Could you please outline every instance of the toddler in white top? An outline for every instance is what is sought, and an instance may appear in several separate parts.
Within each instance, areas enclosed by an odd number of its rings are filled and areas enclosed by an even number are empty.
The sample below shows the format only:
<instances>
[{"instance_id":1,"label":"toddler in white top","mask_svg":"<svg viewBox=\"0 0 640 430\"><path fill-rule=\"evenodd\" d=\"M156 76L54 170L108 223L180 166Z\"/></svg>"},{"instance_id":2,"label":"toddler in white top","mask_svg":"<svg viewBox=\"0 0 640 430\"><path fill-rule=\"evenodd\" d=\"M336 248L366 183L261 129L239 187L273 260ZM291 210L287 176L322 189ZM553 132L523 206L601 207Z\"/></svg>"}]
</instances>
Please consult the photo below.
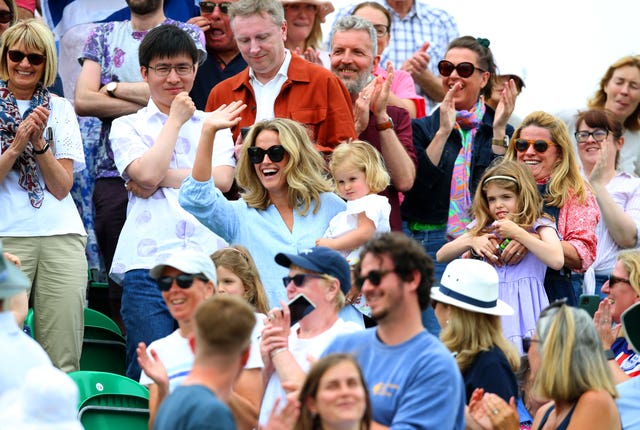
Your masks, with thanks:
<instances>
[{"instance_id":1,"label":"toddler in white top","mask_svg":"<svg viewBox=\"0 0 640 430\"><path fill-rule=\"evenodd\" d=\"M389 219L391 208L387 198L377 194L385 189L390 183L390 178L379 151L366 142L357 140L346 144L339 145L333 152L329 167L335 183L337 193L348 202L345 211L339 213L331 220L323 238L317 240L315 245L329 247L342 253L352 267L358 260L361 247L376 234L390 231ZM366 305L361 297L355 297L351 302L367 315Z\"/></svg>"}]
</instances>

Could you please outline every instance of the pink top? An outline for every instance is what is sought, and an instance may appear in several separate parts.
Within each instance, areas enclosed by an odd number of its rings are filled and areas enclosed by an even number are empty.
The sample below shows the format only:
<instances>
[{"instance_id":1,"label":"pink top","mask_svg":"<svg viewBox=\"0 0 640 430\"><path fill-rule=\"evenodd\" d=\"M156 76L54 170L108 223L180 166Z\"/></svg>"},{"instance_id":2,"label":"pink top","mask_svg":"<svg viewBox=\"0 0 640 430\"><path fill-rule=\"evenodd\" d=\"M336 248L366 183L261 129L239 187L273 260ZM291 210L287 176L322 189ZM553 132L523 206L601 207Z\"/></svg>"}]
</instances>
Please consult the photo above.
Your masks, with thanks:
<instances>
[{"instance_id":1,"label":"pink top","mask_svg":"<svg viewBox=\"0 0 640 430\"><path fill-rule=\"evenodd\" d=\"M417 94L414 81L410 74L403 70L394 70L394 78L390 88L392 93L400 98L413 100L416 106L416 118L420 118L426 116L426 103L424 98ZM387 75L386 70L377 65L373 72L374 76L380 76L386 79Z\"/></svg>"},{"instance_id":2,"label":"pink top","mask_svg":"<svg viewBox=\"0 0 640 430\"><path fill-rule=\"evenodd\" d=\"M558 232L563 240L568 242L575 247L581 260L581 268L575 271L581 273L585 272L594 262L596 255L597 245L596 228L600 218L600 211L594 196L591 191L587 189L587 197L585 203L580 203L571 189L569 195L565 200L565 205L559 210L558 228Z\"/></svg>"},{"instance_id":3,"label":"pink top","mask_svg":"<svg viewBox=\"0 0 640 430\"><path fill-rule=\"evenodd\" d=\"M28 10L33 14L36 8L36 0L16 0L16 4L17 6Z\"/></svg>"}]
</instances>

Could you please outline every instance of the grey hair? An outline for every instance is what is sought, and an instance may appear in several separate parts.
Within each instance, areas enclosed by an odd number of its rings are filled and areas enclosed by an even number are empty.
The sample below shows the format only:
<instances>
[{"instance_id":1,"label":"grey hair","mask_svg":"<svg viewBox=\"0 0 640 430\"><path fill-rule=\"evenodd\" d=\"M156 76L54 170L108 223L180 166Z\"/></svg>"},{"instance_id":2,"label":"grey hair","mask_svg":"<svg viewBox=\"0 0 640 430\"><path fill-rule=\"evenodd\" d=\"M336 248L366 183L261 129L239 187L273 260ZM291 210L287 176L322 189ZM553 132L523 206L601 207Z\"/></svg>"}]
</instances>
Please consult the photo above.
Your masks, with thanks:
<instances>
[{"instance_id":1,"label":"grey hair","mask_svg":"<svg viewBox=\"0 0 640 430\"><path fill-rule=\"evenodd\" d=\"M352 31L364 31L369 33L369 36L372 43L372 53L373 57L377 57L378 48L376 31L372 24L367 20L358 16L350 15L342 17L335 22L332 29L332 34L334 35L339 32ZM330 44L333 45L333 36Z\"/></svg>"},{"instance_id":2,"label":"grey hair","mask_svg":"<svg viewBox=\"0 0 640 430\"><path fill-rule=\"evenodd\" d=\"M271 17L273 21L277 26L281 26L285 22L284 9L280 0L240 0L231 4L228 12L230 21L233 22L234 18L240 16L260 15L265 13Z\"/></svg>"}]
</instances>

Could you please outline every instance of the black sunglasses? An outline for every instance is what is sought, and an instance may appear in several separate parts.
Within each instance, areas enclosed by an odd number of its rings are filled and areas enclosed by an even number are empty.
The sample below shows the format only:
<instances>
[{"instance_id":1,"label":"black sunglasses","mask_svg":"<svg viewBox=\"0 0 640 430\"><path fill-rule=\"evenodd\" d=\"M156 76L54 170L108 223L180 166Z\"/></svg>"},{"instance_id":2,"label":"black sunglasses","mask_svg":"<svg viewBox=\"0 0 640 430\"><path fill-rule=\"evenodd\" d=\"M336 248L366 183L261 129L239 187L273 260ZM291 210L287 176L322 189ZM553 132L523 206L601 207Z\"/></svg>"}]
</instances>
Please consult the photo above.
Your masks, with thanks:
<instances>
[{"instance_id":1,"label":"black sunglasses","mask_svg":"<svg viewBox=\"0 0 640 430\"><path fill-rule=\"evenodd\" d=\"M201 10L201 13L208 14L212 14L214 11L216 6L218 6L222 14L228 14L228 10L231 4L230 2L199 2L199 6Z\"/></svg>"},{"instance_id":2,"label":"black sunglasses","mask_svg":"<svg viewBox=\"0 0 640 430\"><path fill-rule=\"evenodd\" d=\"M618 283L630 283L630 280L628 279L617 277L613 275L610 275L608 278L609 287L611 287L614 285Z\"/></svg>"},{"instance_id":3,"label":"black sunglasses","mask_svg":"<svg viewBox=\"0 0 640 430\"><path fill-rule=\"evenodd\" d=\"M312 274L299 274L292 276L286 276L282 278L283 284L286 289L290 282L293 282L295 286L300 287L306 282L307 278L312 279L326 279L326 276L322 275Z\"/></svg>"},{"instance_id":4,"label":"black sunglasses","mask_svg":"<svg viewBox=\"0 0 640 430\"><path fill-rule=\"evenodd\" d=\"M450 76L455 69L459 76L463 78L468 78L477 70L481 72L485 72L485 70L475 66L469 62L462 62L456 65L451 62L447 60L443 60L438 63L438 69L441 75L445 77Z\"/></svg>"},{"instance_id":5,"label":"black sunglasses","mask_svg":"<svg viewBox=\"0 0 640 430\"><path fill-rule=\"evenodd\" d=\"M269 157L272 162L279 162L283 160L285 153L285 148L281 145L275 145L270 147L266 150L255 146L248 148L248 152L250 161L254 164L258 164L262 162L266 153Z\"/></svg>"},{"instance_id":6,"label":"black sunglasses","mask_svg":"<svg viewBox=\"0 0 640 430\"><path fill-rule=\"evenodd\" d=\"M515 147L518 152L526 152L531 145L533 145L534 150L539 153L543 153L547 150L549 146L555 144L542 139L533 140L521 139L517 139L515 142Z\"/></svg>"},{"instance_id":7,"label":"black sunglasses","mask_svg":"<svg viewBox=\"0 0 640 430\"><path fill-rule=\"evenodd\" d=\"M383 277L390 273L394 272L396 270L372 270L365 276L357 276L355 279L355 284L360 290L367 279L372 285L376 286L380 285Z\"/></svg>"},{"instance_id":8,"label":"black sunglasses","mask_svg":"<svg viewBox=\"0 0 640 430\"><path fill-rule=\"evenodd\" d=\"M42 64L45 60L45 56L40 54L33 53L27 54L17 50L9 50L8 55L11 61L19 63L26 57L30 64L36 66Z\"/></svg>"},{"instance_id":9,"label":"black sunglasses","mask_svg":"<svg viewBox=\"0 0 640 430\"><path fill-rule=\"evenodd\" d=\"M191 287L195 278L199 279L204 282L208 282L208 278L201 274L181 274L174 277L166 276L160 277L157 281L158 288L162 291L168 291L171 289L174 279L178 287L183 289L187 289Z\"/></svg>"},{"instance_id":10,"label":"black sunglasses","mask_svg":"<svg viewBox=\"0 0 640 430\"><path fill-rule=\"evenodd\" d=\"M11 11L0 11L0 23L5 24L10 23L13 19L13 13L12 15Z\"/></svg>"}]
</instances>

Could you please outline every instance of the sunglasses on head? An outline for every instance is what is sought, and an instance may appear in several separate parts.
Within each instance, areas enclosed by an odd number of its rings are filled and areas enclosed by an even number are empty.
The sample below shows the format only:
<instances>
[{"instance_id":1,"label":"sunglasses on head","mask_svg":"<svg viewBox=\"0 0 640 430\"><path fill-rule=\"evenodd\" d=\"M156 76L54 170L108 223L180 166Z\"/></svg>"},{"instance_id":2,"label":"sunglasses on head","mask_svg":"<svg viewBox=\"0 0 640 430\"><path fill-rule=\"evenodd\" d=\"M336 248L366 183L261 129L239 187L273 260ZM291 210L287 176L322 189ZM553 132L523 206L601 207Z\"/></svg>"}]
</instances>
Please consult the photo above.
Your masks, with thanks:
<instances>
[{"instance_id":1,"label":"sunglasses on head","mask_svg":"<svg viewBox=\"0 0 640 430\"><path fill-rule=\"evenodd\" d=\"M285 148L281 145L275 145L270 147L266 150L255 146L248 148L248 152L250 161L254 164L258 164L262 162L266 153L269 157L272 162L279 162L283 160L285 153Z\"/></svg>"},{"instance_id":2,"label":"sunglasses on head","mask_svg":"<svg viewBox=\"0 0 640 430\"><path fill-rule=\"evenodd\" d=\"M617 277L613 275L608 276L609 288L618 283L630 283L630 280L628 279Z\"/></svg>"},{"instance_id":3,"label":"sunglasses on head","mask_svg":"<svg viewBox=\"0 0 640 430\"><path fill-rule=\"evenodd\" d=\"M201 10L201 13L208 14L212 14L214 11L216 6L219 7L221 14L228 14L228 10L231 5L230 2L199 2L199 6Z\"/></svg>"},{"instance_id":4,"label":"sunglasses on head","mask_svg":"<svg viewBox=\"0 0 640 430\"><path fill-rule=\"evenodd\" d=\"M543 153L547 150L550 145L554 145L554 143L541 139L534 140L520 139L515 140L515 147L518 152L526 152L531 145L533 145L534 150L539 153Z\"/></svg>"},{"instance_id":5,"label":"sunglasses on head","mask_svg":"<svg viewBox=\"0 0 640 430\"><path fill-rule=\"evenodd\" d=\"M394 270L372 270L365 276L357 276L355 279L355 284L360 290L367 279L372 285L376 286L380 285L383 277L390 273L394 272Z\"/></svg>"},{"instance_id":6,"label":"sunglasses on head","mask_svg":"<svg viewBox=\"0 0 640 430\"><path fill-rule=\"evenodd\" d=\"M307 279L326 279L326 276L322 275L314 274L299 274L292 276L286 276L282 278L283 284L286 289L290 282L293 282L295 286L299 287L303 286Z\"/></svg>"},{"instance_id":7,"label":"sunglasses on head","mask_svg":"<svg viewBox=\"0 0 640 430\"><path fill-rule=\"evenodd\" d=\"M162 291L169 291L175 279L177 286L183 289L187 289L191 287L195 278L199 279L204 282L208 282L208 279L204 275L200 274L181 274L174 277L166 276L160 277L157 281L158 288Z\"/></svg>"},{"instance_id":8,"label":"sunglasses on head","mask_svg":"<svg viewBox=\"0 0 640 430\"><path fill-rule=\"evenodd\" d=\"M477 70L481 72L485 72L485 70L475 66L469 62L462 62L456 65L451 62L447 60L443 60L438 63L438 69L441 75L445 77L450 76L456 69L458 75L463 78L468 78Z\"/></svg>"},{"instance_id":9,"label":"sunglasses on head","mask_svg":"<svg viewBox=\"0 0 640 430\"><path fill-rule=\"evenodd\" d=\"M11 11L0 11L0 23L5 24L10 23L13 19L13 13L12 15Z\"/></svg>"},{"instance_id":10,"label":"sunglasses on head","mask_svg":"<svg viewBox=\"0 0 640 430\"><path fill-rule=\"evenodd\" d=\"M26 54L20 51L16 50L9 50L8 53L10 60L16 63L19 63L26 57L30 64L36 66L42 64L45 60L45 56L40 54L32 53Z\"/></svg>"}]
</instances>

